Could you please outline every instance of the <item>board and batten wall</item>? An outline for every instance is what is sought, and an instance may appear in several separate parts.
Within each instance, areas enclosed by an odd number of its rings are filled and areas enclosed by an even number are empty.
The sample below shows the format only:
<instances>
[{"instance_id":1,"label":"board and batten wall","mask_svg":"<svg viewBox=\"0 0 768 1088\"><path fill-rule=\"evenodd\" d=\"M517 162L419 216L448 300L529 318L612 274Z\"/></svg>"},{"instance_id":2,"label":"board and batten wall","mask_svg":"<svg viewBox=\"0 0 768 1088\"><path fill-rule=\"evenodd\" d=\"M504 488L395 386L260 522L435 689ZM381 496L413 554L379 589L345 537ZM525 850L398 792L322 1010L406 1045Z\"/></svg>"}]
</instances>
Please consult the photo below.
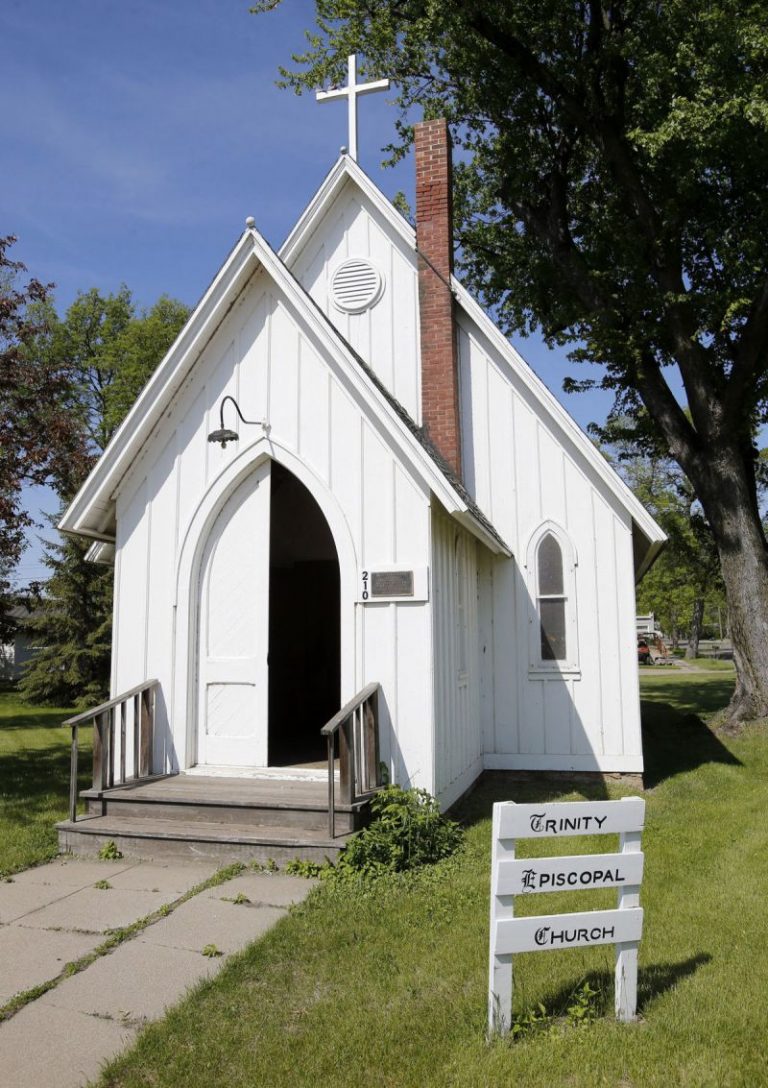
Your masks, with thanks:
<instances>
[{"instance_id":1,"label":"board and batten wall","mask_svg":"<svg viewBox=\"0 0 768 1088\"><path fill-rule=\"evenodd\" d=\"M474 781L482 771L484 746L481 692L484 688L486 662L478 612L481 573L480 564L486 553L476 540L454 521L435 502L432 519L432 575L431 582L434 641L434 734L436 795L444 807L453 803Z\"/></svg>"},{"instance_id":2,"label":"board and batten wall","mask_svg":"<svg viewBox=\"0 0 768 1088\"><path fill-rule=\"evenodd\" d=\"M347 181L298 255L292 261L291 271L344 337L369 365L386 387L417 423L421 423L421 394L418 325L418 286L414 252L383 220L380 212L353 182ZM361 313L345 313L334 307L328 288L335 268L348 257L369 259L383 277L383 294L375 305Z\"/></svg>"},{"instance_id":3,"label":"board and batten wall","mask_svg":"<svg viewBox=\"0 0 768 1088\"><path fill-rule=\"evenodd\" d=\"M555 418L543 410L526 377L521 377L466 311L458 310L465 485L512 550L515 559L498 559L491 564L492 591L481 594L481 628L490 634L493 683L489 712L484 715L484 765L489 769L596 770L635 772L643 770L634 621L635 608L631 518ZM552 523L572 548L576 649L574 666L555 676L536 673L530 648L538 636L531 541L547 522Z\"/></svg>"},{"instance_id":4,"label":"board and batten wall","mask_svg":"<svg viewBox=\"0 0 768 1088\"><path fill-rule=\"evenodd\" d=\"M185 681L178 668L194 670L194 655L177 652L182 629L194 631L198 584L178 584L181 556L204 547L204 540L193 540L201 510L239 465L268 454L301 477L328 517L342 564L342 702L373 679L381 682L382 755L394 780L434 789L432 738L432 628L429 602L358 603L359 571L380 566L427 567L430 553L430 493L423 483L391 446L379 418L363 404L338 361L326 359L308 327L262 272L252 279L207 346L128 475L122 480L117 495L116 587L112 689L114 695L151 676L161 681L157 757L170 768L190 766L196 760L186 720L195 707L182 705ZM235 395L247 419L267 418L270 430L237 424L241 438L224 449L207 442L207 433L219 426L219 404L225 393Z\"/></svg>"}]
</instances>

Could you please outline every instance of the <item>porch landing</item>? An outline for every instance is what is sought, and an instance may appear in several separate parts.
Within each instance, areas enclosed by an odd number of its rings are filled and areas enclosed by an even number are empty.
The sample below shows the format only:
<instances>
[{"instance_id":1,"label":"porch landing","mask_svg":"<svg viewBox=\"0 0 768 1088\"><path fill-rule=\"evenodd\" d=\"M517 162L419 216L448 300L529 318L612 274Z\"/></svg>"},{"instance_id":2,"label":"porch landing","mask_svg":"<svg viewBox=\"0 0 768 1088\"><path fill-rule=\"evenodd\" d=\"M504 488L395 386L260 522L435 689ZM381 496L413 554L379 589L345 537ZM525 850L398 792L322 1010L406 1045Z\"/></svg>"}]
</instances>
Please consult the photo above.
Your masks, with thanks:
<instances>
[{"instance_id":1,"label":"porch landing","mask_svg":"<svg viewBox=\"0 0 768 1088\"><path fill-rule=\"evenodd\" d=\"M210 858L225 860L284 862L296 858L314 861L335 860L352 833L366 823L370 804L366 798L349 805L336 803L336 836L331 839L328 829L328 787L326 782L288 778L252 778L178 774L101 789L91 788L80 793L86 804L86 815L57 824L60 850L82 855L96 853L111 839L126 857L159 858Z\"/></svg>"}]
</instances>

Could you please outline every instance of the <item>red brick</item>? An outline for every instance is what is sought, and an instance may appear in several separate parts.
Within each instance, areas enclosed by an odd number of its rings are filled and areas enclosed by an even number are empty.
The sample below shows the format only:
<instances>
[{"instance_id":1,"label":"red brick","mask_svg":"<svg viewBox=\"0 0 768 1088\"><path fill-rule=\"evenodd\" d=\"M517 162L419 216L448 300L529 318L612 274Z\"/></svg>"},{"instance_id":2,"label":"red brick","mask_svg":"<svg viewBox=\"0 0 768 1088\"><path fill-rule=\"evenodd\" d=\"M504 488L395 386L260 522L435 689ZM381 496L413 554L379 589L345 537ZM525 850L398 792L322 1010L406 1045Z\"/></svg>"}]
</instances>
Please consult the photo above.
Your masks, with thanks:
<instances>
[{"instance_id":1,"label":"red brick","mask_svg":"<svg viewBox=\"0 0 768 1088\"><path fill-rule=\"evenodd\" d=\"M415 127L416 186L416 235L419 254L419 291L421 338L422 396L422 420L430 439L447 462L461 476L460 420L458 362L454 316L454 300L449 286L453 265L453 246L451 156L450 136L445 120L418 122Z\"/></svg>"}]
</instances>

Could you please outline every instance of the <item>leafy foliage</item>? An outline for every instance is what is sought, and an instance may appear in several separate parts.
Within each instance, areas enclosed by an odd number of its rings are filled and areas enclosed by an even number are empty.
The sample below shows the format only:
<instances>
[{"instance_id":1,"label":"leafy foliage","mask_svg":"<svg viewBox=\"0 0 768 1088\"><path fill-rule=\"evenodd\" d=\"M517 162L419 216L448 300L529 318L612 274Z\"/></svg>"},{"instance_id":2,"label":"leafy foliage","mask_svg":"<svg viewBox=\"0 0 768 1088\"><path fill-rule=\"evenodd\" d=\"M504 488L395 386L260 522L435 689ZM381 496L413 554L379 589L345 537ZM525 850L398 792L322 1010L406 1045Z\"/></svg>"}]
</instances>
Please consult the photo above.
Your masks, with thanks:
<instances>
[{"instance_id":1,"label":"leafy foliage","mask_svg":"<svg viewBox=\"0 0 768 1088\"><path fill-rule=\"evenodd\" d=\"M49 394L42 400L38 397L34 373L28 362L27 348L39 333L41 322L35 308L47 299L50 287L32 278L24 287L17 284L18 277L25 269L22 263L11 259L8 252L17 239L13 235L0 238L0 526L0 643L9 640L15 628L9 613L15 604L11 592L13 568L24 550L26 533L32 522L21 501L21 491L25 482L40 483L45 477L50 463L47 449L49 429L53 424L51 405L55 402L59 386L54 375L46 374L44 378Z\"/></svg>"},{"instance_id":2,"label":"leafy foliage","mask_svg":"<svg viewBox=\"0 0 768 1088\"><path fill-rule=\"evenodd\" d=\"M36 650L19 684L19 691L24 700L34 705L70 705L78 708L96 704L106 697L110 670L112 590L114 573L111 567L92 563L85 558L91 542L68 538L59 543L46 543L44 563L51 573L49 578L32 603L32 613L26 624L26 630Z\"/></svg>"},{"instance_id":3,"label":"leafy foliage","mask_svg":"<svg viewBox=\"0 0 768 1088\"><path fill-rule=\"evenodd\" d=\"M347 844L338 864L338 869L377 873L384 871L398 872L437 862L453 854L461 845L463 838L462 828L441 814L437 802L425 789L405 789L391 784L375 795L372 802L373 821Z\"/></svg>"},{"instance_id":4,"label":"leafy foliage","mask_svg":"<svg viewBox=\"0 0 768 1088\"><path fill-rule=\"evenodd\" d=\"M122 859L123 855L113 840L109 840L99 849L98 856L100 860L118 860Z\"/></svg>"},{"instance_id":5,"label":"leafy foliage","mask_svg":"<svg viewBox=\"0 0 768 1088\"><path fill-rule=\"evenodd\" d=\"M46 478L65 504L70 500L179 331L189 313L185 305L163 296L148 312L138 313L126 286L115 294L103 295L94 289L78 296L61 319L48 299L40 302L38 331L26 349L42 373L62 374L61 408L66 410L69 432L76 437L80 456L74 461L66 450L52 446ZM109 681L113 572L110 567L85 561L90 542L67 540L46 545L45 564L52 573L43 587L35 587L37 595L28 629L38 650L30 662L21 684L22 695L31 703L85 705L100 701L107 693Z\"/></svg>"},{"instance_id":6,"label":"leafy foliage","mask_svg":"<svg viewBox=\"0 0 768 1088\"><path fill-rule=\"evenodd\" d=\"M671 636L676 646L678 633L684 633L695 645L690 656L694 656L706 607L727 612L724 590L713 535L689 482L675 463L654 438L645 413L636 420L617 419L609 422L605 428L592 428L602 439L603 452L667 534L668 542L664 552L637 587L637 609L639 613L654 612L662 630Z\"/></svg>"},{"instance_id":7,"label":"leafy foliage","mask_svg":"<svg viewBox=\"0 0 768 1088\"><path fill-rule=\"evenodd\" d=\"M572 360L599 365L599 376L568 380L573 391L597 384L615 394L615 414L629 417L644 410L665 447L689 479L714 535L726 586L739 681L731 708L735 718L768 714L768 551L756 504L753 433L768 416L768 44L764 6L754 0L634 0L625 4L478 0L382 0L374 5L347 0L315 0L317 24L291 70L282 69L283 84L299 92L343 80L347 54L363 53L366 76L388 75L398 84L398 138L388 150L393 160L403 155L411 140L410 111L421 105L427 117L446 116L458 146L454 199L460 272L496 314L505 331L541 329L549 343L570 345ZM280 0L260 0L254 11L272 11Z\"/></svg>"}]
</instances>

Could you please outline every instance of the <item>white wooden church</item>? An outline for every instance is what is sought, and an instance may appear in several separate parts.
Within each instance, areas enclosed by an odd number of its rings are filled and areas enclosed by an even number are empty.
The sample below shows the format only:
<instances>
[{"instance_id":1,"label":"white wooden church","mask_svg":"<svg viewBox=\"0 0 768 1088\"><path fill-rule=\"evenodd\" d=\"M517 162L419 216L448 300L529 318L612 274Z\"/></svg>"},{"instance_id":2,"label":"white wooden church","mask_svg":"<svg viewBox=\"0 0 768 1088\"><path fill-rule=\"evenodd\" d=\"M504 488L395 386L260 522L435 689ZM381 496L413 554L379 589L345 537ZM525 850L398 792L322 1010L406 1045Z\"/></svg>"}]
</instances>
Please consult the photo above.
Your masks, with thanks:
<instances>
[{"instance_id":1,"label":"white wooden church","mask_svg":"<svg viewBox=\"0 0 768 1088\"><path fill-rule=\"evenodd\" d=\"M89 792L89 824L118 819L106 798L133 796L141 780L147 797L168 801L170 786L199 802L204 781L219 807L268 783L282 798L309 781L325 806L326 724L336 716L346 795L332 754L330 785L341 811L383 778L425 788L449 806L487 769L640 774L642 763L633 586L663 545L663 532L452 273L450 145L444 121L416 125L416 224L415 231L346 152L339 157L278 253L267 244L251 219L202 299L60 523L64 532L94 539L93 558L115 562L112 704L99 709L94 789ZM134 823L146 812L135 805L123 818ZM63 844L78 848L72 824Z\"/></svg>"}]
</instances>

